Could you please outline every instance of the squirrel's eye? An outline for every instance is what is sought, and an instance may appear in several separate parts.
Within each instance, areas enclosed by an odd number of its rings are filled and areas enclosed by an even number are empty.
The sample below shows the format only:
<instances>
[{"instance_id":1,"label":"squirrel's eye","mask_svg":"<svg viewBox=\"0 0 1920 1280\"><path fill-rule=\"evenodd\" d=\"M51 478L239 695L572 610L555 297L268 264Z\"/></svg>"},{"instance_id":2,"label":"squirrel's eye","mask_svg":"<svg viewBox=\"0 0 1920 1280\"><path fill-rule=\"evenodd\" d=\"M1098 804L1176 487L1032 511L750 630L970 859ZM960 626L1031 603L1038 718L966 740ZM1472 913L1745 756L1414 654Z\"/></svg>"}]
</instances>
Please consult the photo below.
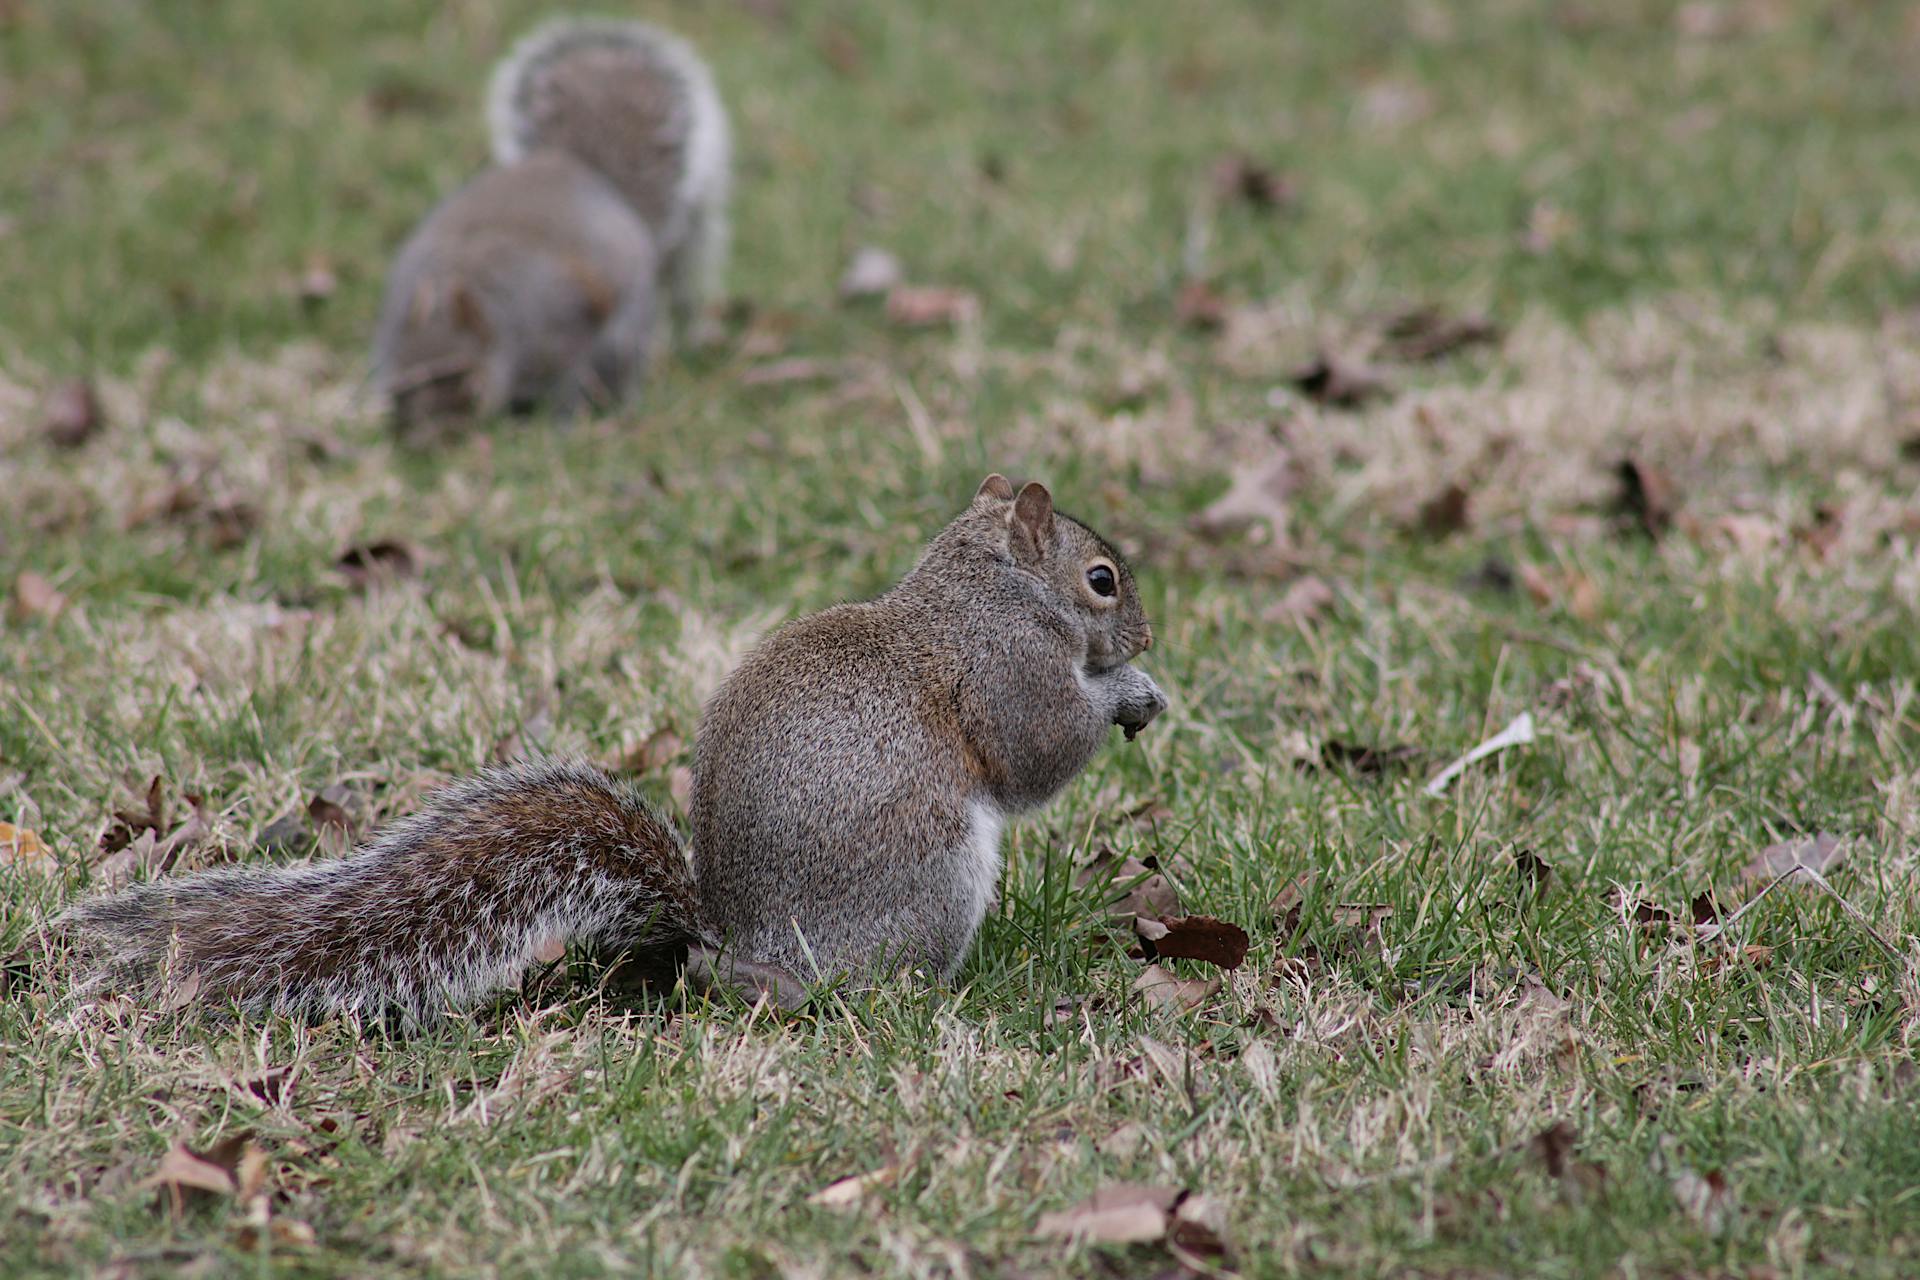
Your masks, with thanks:
<instances>
[{"instance_id":1,"label":"squirrel's eye","mask_svg":"<svg viewBox=\"0 0 1920 1280\"><path fill-rule=\"evenodd\" d=\"M1098 596L1111 598L1117 594L1117 581L1114 570L1110 565L1099 563L1087 568L1086 579L1089 586Z\"/></svg>"}]
</instances>

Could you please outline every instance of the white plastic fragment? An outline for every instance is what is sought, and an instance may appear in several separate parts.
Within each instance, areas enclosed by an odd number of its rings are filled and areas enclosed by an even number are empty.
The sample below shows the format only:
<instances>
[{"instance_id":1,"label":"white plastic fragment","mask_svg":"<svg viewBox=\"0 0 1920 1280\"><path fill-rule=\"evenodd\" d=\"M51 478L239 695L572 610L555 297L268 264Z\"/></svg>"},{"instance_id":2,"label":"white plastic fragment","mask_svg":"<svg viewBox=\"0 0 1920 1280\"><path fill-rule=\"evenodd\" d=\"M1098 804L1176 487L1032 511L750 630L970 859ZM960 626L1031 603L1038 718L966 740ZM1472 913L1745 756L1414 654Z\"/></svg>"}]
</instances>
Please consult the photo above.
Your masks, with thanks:
<instances>
[{"instance_id":1,"label":"white plastic fragment","mask_svg":"<svg viewBox=\"0 0 1920 1280\"><path fill-rule=\"evenodd\" d=\"M1442 795L1452 780L1467 767L1486 757L1510 747L1532 743L1536 736L1533 718L1529 712L1523 712L1499 732L1449 764L1430 780L1425 788L1426 794L1437 797Z\"/></svg>"}]
</instances>

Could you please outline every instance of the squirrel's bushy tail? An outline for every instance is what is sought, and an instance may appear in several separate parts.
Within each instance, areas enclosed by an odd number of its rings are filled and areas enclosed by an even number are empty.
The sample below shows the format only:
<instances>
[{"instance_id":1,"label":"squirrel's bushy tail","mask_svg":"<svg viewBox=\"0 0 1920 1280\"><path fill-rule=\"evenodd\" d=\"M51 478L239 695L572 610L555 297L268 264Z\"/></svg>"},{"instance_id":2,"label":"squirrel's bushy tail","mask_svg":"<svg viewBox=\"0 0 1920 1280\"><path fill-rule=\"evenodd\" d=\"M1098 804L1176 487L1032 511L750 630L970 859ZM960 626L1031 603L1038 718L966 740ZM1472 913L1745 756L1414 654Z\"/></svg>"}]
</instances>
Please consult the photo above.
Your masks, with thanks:
<instances>
[{"instance_id":1,"label":"squirrel's bushy tail","mask_svg":"<svg viewBox=\"0 0 1920 1280\"><path fill-rule=\"evenodd\" d=\"M348 857L289 869L229 869L152 883L78 905L62 917L94 970L88 986L191 987L201 1000L281 1013L398 1015L407 1022L425 1021L516 983L534 961L553 958L566 943L606 950L680 951L697 935L690 870L675 832L630 788L586 764L537 760L491 769L436 793L420 812L393 825Z\"/></svg>"},{"instance_id":2,"label":"squirrel's bushy tail","mask_svg":"<svg viewBox=\"0 0 1920 1280\"><path fill-rule=\"evenodd\" d=\"M724 253L724 211L729 185L731 138L726 112L709 68L689 42L649 23L621 19L567 18L546 23L521 40L495 70L489 91L487 112L495 161L508 165L541 148L561 149L588 164L620 190L646 222L670 258L686 247L713 258Z\"/></svg>"}]
</instances>

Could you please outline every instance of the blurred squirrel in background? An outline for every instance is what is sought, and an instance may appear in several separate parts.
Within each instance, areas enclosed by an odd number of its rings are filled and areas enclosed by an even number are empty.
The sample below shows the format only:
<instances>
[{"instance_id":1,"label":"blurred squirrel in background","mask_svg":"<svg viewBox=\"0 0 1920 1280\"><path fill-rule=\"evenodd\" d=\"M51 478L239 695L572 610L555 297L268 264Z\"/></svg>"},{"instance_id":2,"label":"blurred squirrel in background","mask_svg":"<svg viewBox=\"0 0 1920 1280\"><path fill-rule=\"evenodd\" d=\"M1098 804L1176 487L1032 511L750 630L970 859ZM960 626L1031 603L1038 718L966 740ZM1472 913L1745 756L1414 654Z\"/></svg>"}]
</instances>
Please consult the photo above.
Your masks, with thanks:
<instances>
[{"instance_id":1,"label":"blurred squirrel in background","mask_svg":"<svg viewBox=\"0 0 1920 1280\"><path fill-rule=\"evenodd\" d=\"M565 18L541 27L520 42L494 71L487 111L495 165L441 202L414 231L393 263L373 344L373 377L403 435L419 440L460 419L541 408L564 414L615 404L641 377L655 344L661 291L665 293L677 341L702 342L725 265L731 142L726 113L709 69L688 42L644 22Z\"/></svg>"}]
</instances>

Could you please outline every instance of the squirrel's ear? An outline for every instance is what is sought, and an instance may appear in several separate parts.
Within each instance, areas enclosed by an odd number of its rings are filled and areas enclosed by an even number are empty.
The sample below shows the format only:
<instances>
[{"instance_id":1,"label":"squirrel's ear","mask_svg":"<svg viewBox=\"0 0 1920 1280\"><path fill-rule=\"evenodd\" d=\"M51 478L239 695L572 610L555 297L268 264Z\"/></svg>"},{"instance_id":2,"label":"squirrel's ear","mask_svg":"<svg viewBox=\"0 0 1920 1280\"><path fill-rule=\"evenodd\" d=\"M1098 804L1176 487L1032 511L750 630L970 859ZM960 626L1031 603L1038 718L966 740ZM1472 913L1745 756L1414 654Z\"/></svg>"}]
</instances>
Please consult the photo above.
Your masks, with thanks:
<instances>
[{"instance_id":1,"label":"squirrel's ear","mask_svg":"<svg viewBox=\"0 0 1920 1280\"><path fill-rule=\"evenodd\" d=\"M1009 529L1009 544L1017 559L1029 562L1039 562L1051 545L1054 531L1054 513L1051 495L1045 486L1037 482L1030 482L1019 491L1010 514Z\"/></svg>"},{"instance_id":2,"label":"squirrel's ear","mask_svg":"<svg viewBox=\"0 0 1920 1280\"><path fill-rule=\"evenodd\" d=\"M977 502L983 499L1012 500L1015 495L1010 481L1002 474L994 473L987 476L980 485L973 500Z\"/></svg>"}]
</instances>

